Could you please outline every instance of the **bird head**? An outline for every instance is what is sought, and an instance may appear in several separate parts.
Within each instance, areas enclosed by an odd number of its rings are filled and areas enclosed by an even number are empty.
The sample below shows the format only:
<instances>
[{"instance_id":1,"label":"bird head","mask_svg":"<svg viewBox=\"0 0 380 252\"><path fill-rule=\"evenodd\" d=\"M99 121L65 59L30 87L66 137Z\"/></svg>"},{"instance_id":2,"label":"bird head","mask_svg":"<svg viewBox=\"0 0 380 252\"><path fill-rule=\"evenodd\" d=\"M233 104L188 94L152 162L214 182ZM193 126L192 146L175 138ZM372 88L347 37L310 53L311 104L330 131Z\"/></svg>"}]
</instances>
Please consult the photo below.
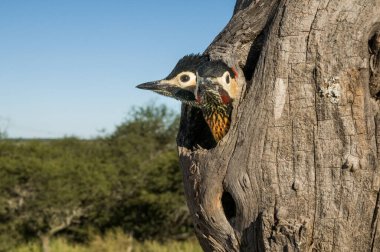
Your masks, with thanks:
<instances>
[{"instance_id":1,"label":"bird head","mask_svg":"<svg viewBox=\"0 0 380 252\"><path fill-rule=\"evenodd\" d=\"M197 84L194 93L199 107L201 108L203 116L211 131L216 142L219 142L227 133L230 127L232 110L233 108L232 104L234 100L238 98L239 91L237 83L237 73L231 68L223 62L219 60L220 61L208 61L200 66L197 71Z\"/></svg>"},{"instance_id":2,"label":"bird head","mask_svg":"<svg viewBox=\"0 0 380 252\"><path fill-rule=\"evenodd\" d=\"M196 78L196 72L199 66L208 61L208 57L204 55L187 55L178 61L178 62L170 74L164 79L145 83L135 86L138 88L143 89L150 90L162 95L174 98L188 104L192 105L196 105L194 93L196 86L197 81Z\"/></svg>"},{"instance_id":3,"label":"bird head","mask_svg":"<svg viewBox=\"0 0 380 252\"><path fill-rule=\"evenodd\" d=\"M194 91L197 102L202 106L207 105L223 106L224 105L232 104L233 100L237 98L238 94L238 87L236 79L237 75L236 71L232 68L228 67L224 62L217 60L219 61L208 61L198 68L197 75L197 85L195 91Z\"/></svg>"}]
</instances>

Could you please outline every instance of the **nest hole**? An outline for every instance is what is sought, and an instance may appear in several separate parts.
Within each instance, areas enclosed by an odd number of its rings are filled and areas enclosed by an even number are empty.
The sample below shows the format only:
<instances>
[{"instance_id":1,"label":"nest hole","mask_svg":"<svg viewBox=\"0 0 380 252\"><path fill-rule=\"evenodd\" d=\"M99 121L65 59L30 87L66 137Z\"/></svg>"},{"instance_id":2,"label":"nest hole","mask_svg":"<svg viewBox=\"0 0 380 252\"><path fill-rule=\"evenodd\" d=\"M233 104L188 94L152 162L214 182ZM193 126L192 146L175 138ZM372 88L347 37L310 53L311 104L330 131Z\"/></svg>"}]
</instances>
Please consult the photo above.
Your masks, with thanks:
<instances>
[{"instance_id":1,"label":"nest hole","mask_svg":"<svg viewBox=\"0 0 380 252\"><path fill-rule=\"evenodd\" d=\"M183 105L181 115L181 119L179 128L179 132L177 136L177 142L178 146L184 147L188 149L193 150L200 147L204 149L209 149L214 148L217 144L212 134L210 129L203 116L202 111L198 108L192 107L187 105Z\"/></svg>"}]
</instances>

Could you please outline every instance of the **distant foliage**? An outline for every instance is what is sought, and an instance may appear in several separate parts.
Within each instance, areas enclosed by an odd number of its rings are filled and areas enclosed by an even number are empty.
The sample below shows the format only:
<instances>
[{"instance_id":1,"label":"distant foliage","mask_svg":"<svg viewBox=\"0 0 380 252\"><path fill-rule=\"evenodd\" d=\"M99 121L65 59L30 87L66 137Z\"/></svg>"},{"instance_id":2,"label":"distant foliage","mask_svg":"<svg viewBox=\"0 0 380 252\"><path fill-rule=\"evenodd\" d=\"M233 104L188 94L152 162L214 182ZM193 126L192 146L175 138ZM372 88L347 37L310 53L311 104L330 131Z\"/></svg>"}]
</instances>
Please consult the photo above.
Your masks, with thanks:
<instances>
[{"instance_id":1,"label":"distant foliage","mask_svg":"<svg viewBox=\"0 0 380 252\"><path fill-rule=\"evenodd\" d=\"M7 132L5 130L1 130L0 128L0 141L2 139L6 139L8 136Z\"/></svg>"},{"instance_id":2,"label":"distant foliage","mask_svg":"<svg viewBox=\"0 0 380 252\"><path fill-rule=\"evenodd\" d=\"M0 141L0 251L5 251L21 242L61 234L74 241L90 241L93 234L102 233L114 228L119 228L139 239L157 239L162 240L187 237L191 232L191 226L183 194L182 179L175 147L175 139L178 126L178 116L166 107L150 105L146 107L134 109L126 121L117 127L116 131L109 136L91 140L83 140L68 138L48 141L44 140L4 140Z\"/></svg>"}]
</instances>

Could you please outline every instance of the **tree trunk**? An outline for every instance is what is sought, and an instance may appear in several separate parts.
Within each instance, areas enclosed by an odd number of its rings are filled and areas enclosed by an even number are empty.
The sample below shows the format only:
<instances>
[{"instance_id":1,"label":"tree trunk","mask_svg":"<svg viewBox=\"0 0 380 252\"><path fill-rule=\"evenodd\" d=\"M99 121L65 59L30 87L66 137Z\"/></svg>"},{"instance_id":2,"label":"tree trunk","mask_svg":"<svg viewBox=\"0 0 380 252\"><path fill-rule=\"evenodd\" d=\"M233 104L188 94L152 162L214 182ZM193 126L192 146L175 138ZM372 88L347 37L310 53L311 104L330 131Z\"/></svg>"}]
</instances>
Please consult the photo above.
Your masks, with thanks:
<instances>
[{"instance_id":1,"label":"tree trunk","mask_svg":"<svg viewBox=\"0 0 380 252\"><path fill-rule=\"evenodd\" d=\"M42 252L50 252L50 235L46 234L42 234L44 235L40 235L41 244L42 248Z\"/></svg>"},{"instance_id":2,"label":"tree trunk","mask_svg":"<svg viewBox=\"0 0 380 252\"><path fill-rule=\"evenodd\" d=\"M234 104L233 120L229 132L215 148L205 145L198 136L207 130L199 111L183 105L180 131L177 140L187 200L194 223L197 236L204 251L380 251L380 226L378 222L380 175L379 165L380 145L380 117L379 113L380 74L380 0L269 0L265 1L237 0L233 18L206 51L214 59L220 58L240 71L239 82L242 86L241 99Z\"/></svg>"}]
</instances>

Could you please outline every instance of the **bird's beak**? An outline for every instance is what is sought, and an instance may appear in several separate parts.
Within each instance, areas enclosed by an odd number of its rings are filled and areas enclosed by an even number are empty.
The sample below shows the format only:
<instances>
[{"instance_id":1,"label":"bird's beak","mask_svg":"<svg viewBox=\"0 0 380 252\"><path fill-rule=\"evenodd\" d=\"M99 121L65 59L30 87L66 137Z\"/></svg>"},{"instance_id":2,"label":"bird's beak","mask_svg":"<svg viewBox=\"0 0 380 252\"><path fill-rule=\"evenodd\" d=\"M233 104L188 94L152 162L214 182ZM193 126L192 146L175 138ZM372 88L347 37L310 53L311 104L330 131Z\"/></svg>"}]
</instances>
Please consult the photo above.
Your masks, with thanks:
<instances>
[{"instance_id":1,"label":"bird's beak","mask_svg":"<svg viewBox=\"0 0 380 252\"><path fill-rule=\"evenodd\" d=\"M167 89L169 85L162 82L164 81L160 80L157 80L159 81L155 81L143 83L136 86L136 88L148 90L155 91L166 89Z\"/></svg>"},{"instance_id":2,"label":"bird's beak","mask_svg":"<svg viewBox=\"0 0 380 252\"><path fill-rule=\"evenodd\" d=\"M177 98L176 96L175 96L179 89L178 87L174 85L169 83L165 80L157 80L159 81L155 81L143 83L136 86L136 88L148 90L153 91L159 94L166 96Z\"/></svg>"},{"instance_id":3,"label":"bird's beak","mask_svg":"<svg viewBox=\"0 0 380 252\"><path fill-rule=\"evenodd\" d=\"M164 95L168 96L172 96L172 95L174 91L177 87L169 83L165 82L165 80L157 80L159 81L155 81L143 83L136 86L136 88L154 91L155 92Z\"/></svg>"}]
</instances>

